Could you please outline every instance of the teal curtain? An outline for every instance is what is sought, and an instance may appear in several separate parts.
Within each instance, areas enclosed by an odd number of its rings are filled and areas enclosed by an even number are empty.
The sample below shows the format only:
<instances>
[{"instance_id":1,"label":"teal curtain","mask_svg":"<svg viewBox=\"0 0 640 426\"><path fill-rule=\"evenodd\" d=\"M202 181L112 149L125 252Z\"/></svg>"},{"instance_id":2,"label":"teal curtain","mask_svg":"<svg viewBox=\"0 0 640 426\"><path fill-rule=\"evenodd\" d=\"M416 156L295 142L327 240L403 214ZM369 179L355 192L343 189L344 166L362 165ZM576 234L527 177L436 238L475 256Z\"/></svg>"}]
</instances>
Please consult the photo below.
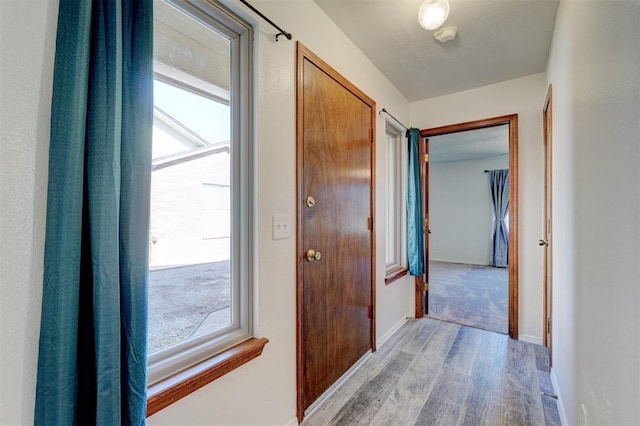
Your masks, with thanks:
<instances>
[{"instance_id":1,"label":"teal curtain","mask_svg":"<svg viewBox=\"0 0 640 426\"><path fill-rule=\"evenodd\" d=\"M407 245L408 265L410 274L414 276L421 276L424 272L424 238L423 215L423 206L421 186L421 164L420 141L419 129L412 128L407 131L408 145L409 149L408 158L408 186L407 209Z\"/></svg>"},{"instance_id":2,"label":"teal curtain","mask_svg":"<svg viewBox=\"0 0 640 426\"><path fill-rule=\"evenodd\" d=\"M146 409L146 363L147 269L153 104L152 41L152 2L129 0L61 0L59 5L52 106L43 296L35 411L35 423L41 425L102 424L144 424Z\"/></svg>"},{"instance_id":3,"label":"teal curtain","mask_svg":"<svg viewBox=\"0 0 640 426\"><path fill-rule=\"evenodd\" d=\"M505 219L508 213L509 205L509 169L501 169L499 170L493 170L489 171L490 185L494 217L492 233L492 252L490 266L501 267L508 267L508 248L509 244L508 235L508 230Z\"/></svg>"}]
</instances>

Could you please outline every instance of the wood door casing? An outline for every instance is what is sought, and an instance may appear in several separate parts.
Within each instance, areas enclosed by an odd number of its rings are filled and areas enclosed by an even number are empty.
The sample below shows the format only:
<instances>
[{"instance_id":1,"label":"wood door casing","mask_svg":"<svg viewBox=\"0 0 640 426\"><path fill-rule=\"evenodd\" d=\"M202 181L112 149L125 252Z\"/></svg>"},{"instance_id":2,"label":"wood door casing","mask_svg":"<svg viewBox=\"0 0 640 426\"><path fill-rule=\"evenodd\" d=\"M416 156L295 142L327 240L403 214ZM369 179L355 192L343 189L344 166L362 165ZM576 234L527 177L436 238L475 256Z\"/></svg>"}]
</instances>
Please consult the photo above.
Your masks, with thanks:
<instances>
[{"instance_id":1,"label":"wood door casing","mask_svg":"<svg viewBox=\"0 0 640 426\"><path fill-rule=\"evenodd\" d=\"M298 419L302 420L305 410L368 351L375 349L374 304L374 253L373 212L374 145L375 103L298 42L297 144L298 180L297 314L298 348ZM305 253L310 249L321 253L320 259L309 261ZM306 202L310 195L316 203L310 208Z\"/></svg>"},{"instance_id":2,"label":"wood door casing","mask_svg":"<svg viewBox=\"0 0 640 426\"><path fill-rule=\"evenodd\" d=\"M544 247L544 268L543 272L544 294L543 337L543 344L548 348L550 364L552 364L552 270L552 86L550 83L547 93L543 109L543 119L544 169L544 238L547 244Z\"/></svg>"},{"instance_id":3,"label":"wood door casing","mask_svg":"<svg viewBox=\"0 0 640 426\"><path fill-rule=\"evenodd\" d=\"M507 124L509 125L509 185L510 189L509 198L509 248L508 255L509 263L508 267L509 283L508 319L509 337L518 340L518 304L519 282L518 278L519 270L519 224L518 147L518 114L502 116L427 129L420 130L420 137L425 138L463 131L472 130Z\"/></svg>"},{"instance_id":4,"label":"wood door casing","mask_svg":"<svg viewBox=\"0 0 640 426\"><path fill-rule=\"evenodd\" d=\"M421 191L423 212L423 236L424 250L424 271L422 275L416 276L414 280L415 286L415 318L421 318L428 314L429 306L429 232L429 205L428 201L429 173L428 155L429 151L429 139L421 137L419 144L420 160Z\"/></svg>"},{"instance_id":5,"label":"wood door casing","mask_svg":"<svg viewBox=\"0 0 640 426\"><path fill-rule=\"evenodd\" d=\"M429 160L429 138L421 138L420 146L422 155L421 162L422 185L423 215L424 219L423 224L424 254L424 288L423 309L424 315L429 315L429 229Z\"/></svg>"}]
</instances>

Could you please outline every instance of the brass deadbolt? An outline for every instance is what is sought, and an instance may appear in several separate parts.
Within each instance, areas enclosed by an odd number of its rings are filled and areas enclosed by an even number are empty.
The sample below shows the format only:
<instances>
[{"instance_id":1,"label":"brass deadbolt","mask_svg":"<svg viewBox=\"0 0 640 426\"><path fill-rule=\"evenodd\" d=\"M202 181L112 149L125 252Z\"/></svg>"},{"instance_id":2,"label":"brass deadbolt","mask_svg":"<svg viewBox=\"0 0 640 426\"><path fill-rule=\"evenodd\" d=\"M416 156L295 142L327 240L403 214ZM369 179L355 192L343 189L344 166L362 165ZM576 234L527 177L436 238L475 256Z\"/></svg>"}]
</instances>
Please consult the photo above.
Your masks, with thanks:
<instances>
[{"instance_id":1,"label":"brass deadbolt","mask_svg":"<svg viewBox=\"0 0 640 426\"><path fill-rule=\"evenodd\" d=\"M308 196L306 200L306 205L310 208L312 208L315 204L315 200L312 196Z\"/></svg>"},{"instance_id":2,"label":"brass deadbolt","mask_svg":"<svg viewBox=\"0 0 640 426\"><path fill-rule=\"evenodd\" d=\"M321 253L316 251L312 249L309 249L306 254L307 260L309 261L320 260L321 258Z\"/></svg>"}]
</instances>

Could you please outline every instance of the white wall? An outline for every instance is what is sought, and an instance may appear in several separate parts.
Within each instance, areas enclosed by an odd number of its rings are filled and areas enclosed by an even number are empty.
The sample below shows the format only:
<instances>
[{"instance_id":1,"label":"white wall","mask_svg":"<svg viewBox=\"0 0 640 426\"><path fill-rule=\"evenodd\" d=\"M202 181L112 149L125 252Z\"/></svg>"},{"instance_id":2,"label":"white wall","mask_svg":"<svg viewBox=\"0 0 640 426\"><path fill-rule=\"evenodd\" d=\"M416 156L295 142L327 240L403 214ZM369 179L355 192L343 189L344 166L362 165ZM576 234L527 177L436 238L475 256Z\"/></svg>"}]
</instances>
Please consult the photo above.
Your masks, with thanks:
<instances>
[{"instance_id":1,"label":"white wall","mask_svg":"<svg viewBox=\"0 0 640 426\"><path fill-rule=\"evenodd\" d=\"M553 334L554 362L552 374L560 396L561 413L567 424L584 424L582 405L586 409L587 424L640 424L640 233L640 79L640 4L636 1L561 1L558 12L547 70L549 82L553 84L553 254Z\"/></svg>"},{"instance_id":2,"label":"white wall","mask_svg":"<svg viewBox=\"0 0 640 426\"><path fill-rule=\"evenodd\" d=\"M38 347L44 244L44 233L48 159L50 100L52 85L52 73L57 13L57 4L40 1L22 2L2 0L0 4L0 93L0 193L0 384L0 424L32 424Z\"/></svg>"},{"instance_id":3,"label":"white wall","mask_svg":"<svg viewBox=\"0 0 640 426\"><path fill-rule=\"evenodd\" d=\"M542 342L542 252L537 243L542 234L543 210L543 179L542 122L541 113L546 91L546 73L541 73L525 77L457 93L415 102L410 105L410 116L412 124L423 129L516 113L518 114L519 136L518 144L519 152L520 215L519 234L519 331L520 339L536 342Z\"/></svg>"},{"instance_id":4,"label":"white wall","mask_svg":"<svg viewBox=\"0 0 640 426\"><path fill-rule=\"evenodd\" d=\"M431 163L429 167L429 227L431 231L429 238L429 256L431 260L481 265L488 265L491 259L491 241L493 218L491 194L488 175L484 170L509 169L509 157L505 155L487 158L443 163Z\"/></svg>"},{"instance_id":5,"label":"white wall","mask_svg":"<svg viewBox=\"0 0 640 426\"><path fill-rule=\"evenodd\" d=\"M295 219L295 39L301 41L376 101L378 111L384 106L403 122L408 122L409 106L406 100L311 0L295 1L256 1L255 5L282 27L293 33L294 41L274 41L275 31L261 20L257 38L257 149L258 153L257 238L258 274L256 310L258 335L270 339L263 355L149 418L149 424L286 424L294 418L296 401L295 314L295 239L271 240L271 218L273 213L285 213ZM0 259L2 275L0 291L2 337L0 370L2 374L1 424L32 424L40 312L48 147L48 129L57 8L55 1L4 1L0 3L2 98L2 228ZM376 178L377 290L377 337L382 338L409 314L413 314L413 280L408 276L388 286L384 285L384 219L385 121L379 118L376 127L376 165L379 172ZM236 1L230 6L247 16L246 8Z\"/></svg>"}]
</instances>

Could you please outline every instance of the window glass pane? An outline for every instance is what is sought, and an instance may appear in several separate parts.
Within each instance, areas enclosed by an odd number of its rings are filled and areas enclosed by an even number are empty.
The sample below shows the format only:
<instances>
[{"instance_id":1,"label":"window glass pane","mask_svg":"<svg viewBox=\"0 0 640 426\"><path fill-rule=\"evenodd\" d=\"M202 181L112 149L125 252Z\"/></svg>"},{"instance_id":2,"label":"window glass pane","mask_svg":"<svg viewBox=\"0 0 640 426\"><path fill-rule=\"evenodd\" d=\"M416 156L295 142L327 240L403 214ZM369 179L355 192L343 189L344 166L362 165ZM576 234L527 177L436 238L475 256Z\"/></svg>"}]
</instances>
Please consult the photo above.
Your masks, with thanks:
<instances>
[{"instance_id":1,"label":"window glass pane","mask_svg":"<svg viewBox=\"0 0 640 426\"><path fill-rule=\"evenodd\" d=\"M204 184L202 186L202 238L206 239L225 238L229 238L231 233L230 230L230 186L226 185Z\"/></svg>"},{"instance_id":2,"label":"window glass pane","mask_svg":"<svg viewBox=\"0 0 640 426\"><path fill-rule=\"evenodd\" d=\"M386 227L386 266L392 266L397 262L396 255L396 212L398 208L396 204L396 188L397 184L396 179L396 172L397 162L395 144L395 138L387 133L386 137L387 151L387 169L386 177L387 181L386 202L386 212L387 216Z\"/></svg>"},{"instance_id":3,"label":"window glass pane","mask_svg":"<svg viewBox=\"0 0 640 426\"><path fill-rule=\"evenodd\" d=\"M203 139L207 144L228 143L230 137L229 106L220 102L214 102L210 99L161 81L156 81L154 85L154 104L155 108L193 132L194 136Z\"/></svg>"},{"instance_id":4,"label":"window glass pane","mask_svg":"<svg viewBox=\"0 0 640 426\"><path fill-rule=\"evenodd\" d=\"M149 267L149 354L219 329L231 323L233 306L230 274L232 226L231 221L232 200L230 135L231 119L228 91L230 76L230 41L182 12L165 13L166 9L155 18L154 37L154 69L156 77L154 90L153 166L151 196L151 217Z\"/></svg>"}]
</instances>

